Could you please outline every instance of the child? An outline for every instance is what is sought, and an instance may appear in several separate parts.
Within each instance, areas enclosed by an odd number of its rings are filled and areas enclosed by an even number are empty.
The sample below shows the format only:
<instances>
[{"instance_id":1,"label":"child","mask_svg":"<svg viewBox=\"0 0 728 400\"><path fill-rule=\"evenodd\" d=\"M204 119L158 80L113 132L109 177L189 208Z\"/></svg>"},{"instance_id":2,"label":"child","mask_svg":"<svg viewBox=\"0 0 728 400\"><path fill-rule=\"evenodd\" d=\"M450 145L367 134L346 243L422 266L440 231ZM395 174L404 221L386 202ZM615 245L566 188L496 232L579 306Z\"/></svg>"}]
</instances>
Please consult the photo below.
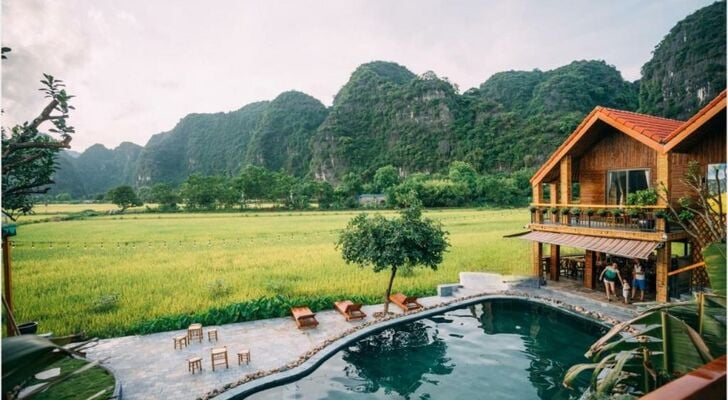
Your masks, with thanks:
<instances>
[{"instance_id":1,"label":"child","mask_svg":"<svg viewBox=\"0 0 728 400\"><path fill-rule=\"evenodd\" d=\"M630 285L626 279L622 279L622 290L625 304L629 304L630 289Z\"/></svg>"}]
</instances>

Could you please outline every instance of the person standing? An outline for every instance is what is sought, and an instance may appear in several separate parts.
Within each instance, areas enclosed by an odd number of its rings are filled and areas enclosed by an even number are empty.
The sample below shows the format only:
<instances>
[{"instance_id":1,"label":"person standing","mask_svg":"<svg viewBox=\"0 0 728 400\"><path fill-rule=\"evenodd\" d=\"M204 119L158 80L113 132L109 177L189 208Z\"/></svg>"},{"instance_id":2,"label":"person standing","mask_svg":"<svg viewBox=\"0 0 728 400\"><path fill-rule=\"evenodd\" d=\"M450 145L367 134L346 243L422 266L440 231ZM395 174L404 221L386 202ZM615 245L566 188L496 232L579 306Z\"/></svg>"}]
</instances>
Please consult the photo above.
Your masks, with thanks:
<instances>
[{"instance_id":1,"label":"person standing","mask_svg":"<svg viewBox=\"0 0 728 400\"><path fill-rule=\"evenodd\" d=\"M619 297L616 294L615 283L618 278L621 282L623 280L615 262L607 265L600 275L599 279L604 281L607 300L611 302L610 293L613 294L616 299Z\"/></svg>"},{"instance_id":2,"label":"person standing","mask_svg":"<svg viewBox=\"0 0 728 400\"><path fill-rule=\"evenodd\" d=\"M636 261L633 267L633 277L631 298L634 300L636 292L639 288L640 291L640 301L644 301L644 296L646 288L646 278L644 269L638 261Z\"/></svg>"}]
</instances>

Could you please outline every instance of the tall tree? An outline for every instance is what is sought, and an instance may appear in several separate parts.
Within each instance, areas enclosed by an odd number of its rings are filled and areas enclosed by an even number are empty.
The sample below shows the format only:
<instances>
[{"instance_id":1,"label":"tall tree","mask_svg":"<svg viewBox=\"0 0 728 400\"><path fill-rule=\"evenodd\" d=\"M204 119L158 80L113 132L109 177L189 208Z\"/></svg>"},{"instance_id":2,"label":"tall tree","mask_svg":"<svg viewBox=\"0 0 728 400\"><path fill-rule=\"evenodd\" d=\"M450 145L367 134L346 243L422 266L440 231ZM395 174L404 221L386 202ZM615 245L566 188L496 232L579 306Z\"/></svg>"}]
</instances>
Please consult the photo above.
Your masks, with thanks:
<instances>
[{"instance_id":1,"label":"tall tree","mask_svg":"<svg viewBox=\"0 0 728 400\"><path fill-rule=\"evenodd\" d=\"M402 211L400 217L395 219L386 219L381 215L369 216L363 213L351 220L338 239L337 248L341 249L343 258L347 264L354 263L362 267L371 266L376 273L388 269L392 272L385 292L384 313L388 313L389 300L394 279L399 269L423 266L435 270L442 261L444 253L449 246L447 239L447 232L443 230L440 223L422 216L420 202L413 197L410 206Z\"/></svg>"},{"instance_id":2,"label":"tall tree","mask_svg":"<svg viewBox=\"0 0 728 400\"><path fill-rule=\"evenodd\" d=\"M108 199L114 204L118 206L122 212L131 207L139 206L143 205L137 194L132 187L124 185L125 186L120 186L110 190L107 194Z\"/></svg>"},{"instance_id":3,"label":"tall tree","mask_svg":"<svg viewBox=\"0 0 728 400\"><path fill-rule=\"evenodd\" d=\"M41 90L51 100L33 121L12 127L9 133L2 127L2 212L12 218L20 214L31 212L34 203L33 195L46 193L53 182L52 177L55 167L54 163L56 155L60 149L70 148L71 136L75 131L72 126L66 125L70 110L74 108L68 102L73 97L66 92L64 83L45 73ZM41 126L49 121L53 127L41 133Z\"/></svg>"}]
</instances>

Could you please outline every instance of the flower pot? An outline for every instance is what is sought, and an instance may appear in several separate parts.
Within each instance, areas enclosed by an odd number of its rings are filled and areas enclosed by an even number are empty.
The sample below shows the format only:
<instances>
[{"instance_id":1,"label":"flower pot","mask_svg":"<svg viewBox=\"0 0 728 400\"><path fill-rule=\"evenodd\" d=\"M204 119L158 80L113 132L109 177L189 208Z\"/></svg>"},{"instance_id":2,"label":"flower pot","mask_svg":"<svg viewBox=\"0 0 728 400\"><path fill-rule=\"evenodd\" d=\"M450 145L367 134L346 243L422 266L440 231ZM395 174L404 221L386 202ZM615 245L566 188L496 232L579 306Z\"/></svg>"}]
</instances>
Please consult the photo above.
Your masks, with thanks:
<instances>
[{"instance_id":1,"label":"flower pot","mask_svg":"<svg viewBox=\"0 0 728 400\"><path fill-rule=\"evenodd\" d=\"M28 334L34 334L36 333L38 328L38 323L35 321L31 321L33 322L28 322L21 324L17 326L18 330L21 335Z\"/></svg>"}]
</instances>

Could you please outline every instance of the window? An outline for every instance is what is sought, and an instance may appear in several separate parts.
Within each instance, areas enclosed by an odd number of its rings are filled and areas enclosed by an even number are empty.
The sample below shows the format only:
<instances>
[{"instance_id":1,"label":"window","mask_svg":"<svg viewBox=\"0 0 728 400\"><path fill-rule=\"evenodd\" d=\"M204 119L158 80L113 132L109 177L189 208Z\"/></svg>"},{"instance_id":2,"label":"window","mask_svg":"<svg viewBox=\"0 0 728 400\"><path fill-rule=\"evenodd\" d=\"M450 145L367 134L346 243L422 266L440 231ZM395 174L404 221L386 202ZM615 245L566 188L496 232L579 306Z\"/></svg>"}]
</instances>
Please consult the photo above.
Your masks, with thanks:
<instances>
[{"instance_id":1,"label":"window","mask_svg":"<svg viewBox=\"0 0 728 400\"><path fill-rule=\"evenodd\" d=\"M607 175L607 204L621 205L626 204L627 195L640 190L644 190L649 188L649 170L642 169L636 170L629 170L609 171Z\"/></svg>"},{"instance_id":2,"label":"window","mask_svg":"<svg viewBox=\"0 0 728 400\"><path fill-rule=\"evenodd\" d=\"M711 194L717 194L719 188L721 193L726 193L726 164L709 164L707 170L707 181L708 189Z\"/></svg>"}]
</instances>

